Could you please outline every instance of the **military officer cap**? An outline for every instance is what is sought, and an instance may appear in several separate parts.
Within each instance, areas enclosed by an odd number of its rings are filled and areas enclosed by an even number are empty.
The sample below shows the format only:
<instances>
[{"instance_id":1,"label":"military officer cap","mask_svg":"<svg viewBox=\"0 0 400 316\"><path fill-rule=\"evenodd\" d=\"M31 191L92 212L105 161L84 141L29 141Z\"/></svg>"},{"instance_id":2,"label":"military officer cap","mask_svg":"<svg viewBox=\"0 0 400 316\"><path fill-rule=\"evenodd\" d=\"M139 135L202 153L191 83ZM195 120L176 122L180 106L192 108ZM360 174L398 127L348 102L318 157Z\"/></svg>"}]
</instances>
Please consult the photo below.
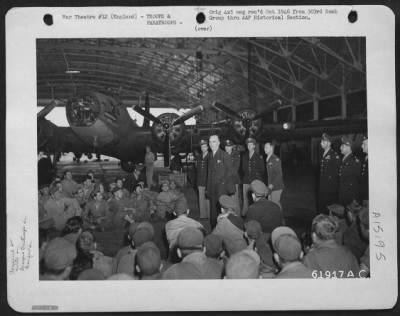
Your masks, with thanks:
<instances>
[{"instance_id":1,"label":"military officer cap","mask_svg":"<svg viewBox=\"0 0 400 316\"><path fill-rule=\"evenodd\" d=\"M207 141L203 139L200 141L200 146L204 145L208 145Z\"/></svg>"},{"instance_id":2,"label":"military officer cap","mask_svg":"<svg viewBox=\"0 0 400 316\"><path fill-rule=\"evenodd\" d=\"M143 163L139 163L136 165L136 169L139 170L143 170L145 166L144 165Z\"/></svg>"},{"instance_id":3,"label":"military officer cap","mask_svg":"<svg viewBox=\"0 0 400 316\"><path fill-rule=\"evenodd\" d=\"M322 135L322 139L323 141L327 141L331 142L332 141L330 136L326 133L323 133Z\"/></svg>"},{"instance_id":4,"label":"military officer cap","mask_svg":"<svg viewBox=\"0 0 400 316\"><path fill-rule=\"evenodd\" d=\"M255 195L260 197L260 196L264 197L268 195L268 189L267 187L262 181L258 180L253 180L250 185L251 190Z\"/></svg>"},{"instance_id":5,"label":"military officer cap","mask_svg":"<svg viewBox=\"0 0 400 316\"><path fill-rule=\"evenodd\" d=\"M250 143L252 143L256 145L257 144L255 139L253 138L249 138L247 139L246 140L246 145Z\"/></svg>"},{"instance_id":6,"label":"military officer cap","mask_svg":"<svg viewBox=\"0 0 400 316\"><path fill-rule=\"evenodd\" d=\"M232 141L228 139L228 140L225 141L225 146L234 146L235 145Z\"/></svg>"},{"instance_id":7,"label":"military officer cap","mask_svg":"<svg viewBox=\"0 0 400 316\"><path fill-rule=\"evenodd\" d=\"M341 140L343 145L347 145L351 147L353 145L353 141L348 137L344 136Z\"/></svg>"}]
</instances>

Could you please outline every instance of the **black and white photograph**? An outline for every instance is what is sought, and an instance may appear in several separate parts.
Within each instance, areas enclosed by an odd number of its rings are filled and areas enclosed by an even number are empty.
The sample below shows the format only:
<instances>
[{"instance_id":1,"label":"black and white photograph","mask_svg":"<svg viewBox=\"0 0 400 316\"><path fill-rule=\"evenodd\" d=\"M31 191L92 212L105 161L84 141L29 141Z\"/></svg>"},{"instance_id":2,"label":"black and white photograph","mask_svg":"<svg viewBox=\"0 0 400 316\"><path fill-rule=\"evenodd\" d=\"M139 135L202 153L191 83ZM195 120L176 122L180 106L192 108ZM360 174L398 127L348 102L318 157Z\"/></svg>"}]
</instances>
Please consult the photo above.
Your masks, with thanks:
<instances>
[{"instance_id":1,"label":"black and white photograph","mask_svg":"<svg viewBox=\"0 0 400 316\"><path fill-rule=\"evenodd\" d=\"M390 49L380 51L374 30L317 31L310 25L315 15L333 15L337 9L293 9L236 7L227 13L226 8L186 9L196 25L192 35L185 30L185 23L171 15L167 9L95 12L81 8L74 14L61 10L52 16L44 16L42 24L57 23L88 25L88 29L48 32L41 29L28 35L29 43L25 62L31 65L24 79L30 83L26 90L12 90L10 105L20 97L31 102L9 111L8 130L19 129L22 136L7 136L8 164L29 180L25 184L11 176L7 180L10 203L7 212L9 222L8 265L9 281L21 282L26 274L40 290L21 310L74 311L82 308L38 296L63 292L89 296L82 310L94 311L264 309L280 309L282 298L264 304L261 297L246 303L235 302L247 287L263 289L273 292L306 285L313 290L335 284L328 292L345 297L340 282L349 290L368 287L375 294L385 272L395 271L396 257L389 249L396 249L396 199L387 199L387 204L377 207L378 200L396 193L395 148L382 155L382 139L395 146L394 81L389 65L379 67L378 57L394 60ZM164 293L163 305L146 306L152 299L143 299L116 307L117 302L95 302L86 291L99 293L98 282L113 297L127 288L143 297ZM104 21L130 23L145 19L144 31L116 31L112 37ZM217 23L246 18L258 21L242 30L217 31ZM171 286L188 295L188 302L176 308L167 291ZM259 30L262 23L286 23L287 33ZM316 304L317 308L348 308L363 303L351 300L336 307L330 299L326 305ZM211 297L221 292L243 288L216 303ZM179 31L149 31L156 27L177 27ZM18 168L9 154L17 152L22 164ZM190 305L195 292L208 304L202 306L198 300ZM292 304L301 309L314 309L303 301ZM19 201L23 191L29 191L29 203ZM92 31L92 23L104 26L104 32ZM295 23L304 23L308 32L296 30ZM25 204L17 213L9 208L19 203ZM389 182L382 182L382 173L393 176ZM18 65L9 53L10 69ZM16 75L8 74L13 86ZM19 142L25 142L25 149L18 148ZM91 309L97 303L105 309ZM9 51L18 51L18 42ZM377 116L384 107L387 114ZM21 68L17 76L25 76ZM385 302L390 302L392 291Z\"/></svg>"}]
</instances>

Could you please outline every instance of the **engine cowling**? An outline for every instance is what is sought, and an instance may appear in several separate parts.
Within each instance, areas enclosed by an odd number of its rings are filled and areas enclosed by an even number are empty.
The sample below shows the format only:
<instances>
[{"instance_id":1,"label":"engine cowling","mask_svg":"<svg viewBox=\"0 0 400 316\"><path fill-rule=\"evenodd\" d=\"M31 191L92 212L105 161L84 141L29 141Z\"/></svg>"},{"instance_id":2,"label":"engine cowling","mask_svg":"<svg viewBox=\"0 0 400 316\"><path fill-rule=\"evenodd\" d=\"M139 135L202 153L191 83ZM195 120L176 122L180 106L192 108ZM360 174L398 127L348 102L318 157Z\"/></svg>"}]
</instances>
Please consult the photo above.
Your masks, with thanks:
<instances>
[{"instance_id":1,"label":"engine cowling","mask_svg":"<svg viewBox=\"0 0 400 316\"><path fill-rule=\"evenodd\" d=\"M238 112L238 114L243 118L240 120L236 119L233 123L233 127L236 133L241 136L243 137L247 134L246 133L247 128L249 131L248 133L250 137L254 137L260 131L261 127L261 119L253 119L255 118L257 114L254 110L250 109L243 109Z\"/></svg>"},{"instance_id":2,"label":"engine cowling","mask_svg":"<svg viewBox=\"0 0 400 316\"><path fill-rule=\"evenodd\" d=\"M160 115L159 114L158 119L163 123L154 123L152 126L152 134L160 141L164 143L167 131L169 134L171 144L175 144L181 139L185 132L185 127L184 123L179 124L172 127L173 122L180 116L174 113L164 113Z\"/></svg>"}]
</instances>

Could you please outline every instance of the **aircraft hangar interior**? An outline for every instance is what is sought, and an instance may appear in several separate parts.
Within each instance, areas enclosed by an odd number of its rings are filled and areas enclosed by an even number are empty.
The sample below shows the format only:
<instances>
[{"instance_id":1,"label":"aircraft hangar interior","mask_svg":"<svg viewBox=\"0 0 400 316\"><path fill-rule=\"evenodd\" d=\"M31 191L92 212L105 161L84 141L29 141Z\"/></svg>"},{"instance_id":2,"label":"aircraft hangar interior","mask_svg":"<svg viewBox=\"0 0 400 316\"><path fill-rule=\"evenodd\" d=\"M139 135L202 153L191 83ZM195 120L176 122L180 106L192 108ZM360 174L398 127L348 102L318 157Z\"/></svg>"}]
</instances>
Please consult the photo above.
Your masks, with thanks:
<instances>
[{"instance_id":1,"label":"aircraft hangar interior","mask_svg":"<svg viewBox=\"0 0 400 316\"><path fill-rule=\"evenodd\" d=\"M37 134L40 243L43 247L40 274L41 280L138 279L278 278L289 262L298 262L303 268L287 277L311 277L318 251L329 244L336 259L323 258L324 263L357 275L362 271L369 275L368 210L368 163L366 59L366 39L359 37L197 38L86 38L38 39L36 43L37 91ZM178 269L179 265L200 249L219 263L218 267L194 269ZM66 253L66 242L72 244L76 254L66 268L66 259L53 262L48 246L54 243ZM236 258L246 250L258 265L256 274L249 268L228 269L243 262ZM277 241L277 234L286 236L294 233L286 248ZM56 114L67 123L62 126L51 120ZM164 268L152 270L148 267L161 263ZM288 231L279 233L282 226Z\"/></svg>"}]
</instances>

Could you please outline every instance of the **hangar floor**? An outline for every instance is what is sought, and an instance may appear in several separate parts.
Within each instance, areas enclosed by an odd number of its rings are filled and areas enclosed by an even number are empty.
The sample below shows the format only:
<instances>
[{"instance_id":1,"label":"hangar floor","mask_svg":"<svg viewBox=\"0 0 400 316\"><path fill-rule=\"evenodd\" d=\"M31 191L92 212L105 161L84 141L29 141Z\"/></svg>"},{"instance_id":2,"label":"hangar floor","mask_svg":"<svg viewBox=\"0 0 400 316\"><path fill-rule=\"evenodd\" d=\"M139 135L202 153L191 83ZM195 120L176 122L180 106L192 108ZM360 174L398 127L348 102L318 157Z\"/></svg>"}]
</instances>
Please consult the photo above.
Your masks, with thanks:
<instances>
[{"instance_id":1,"label":"hangar floor","mask_svg":"<svg viewBox=\"0 0 400 316\"><path fill-rule=\"evenodd\" d=\"M316 199L315 178L313 170L310 166L283 166L285 188L282 194L281 199L286 224L294 229L299 235L310 228L312 219L316 213ZM93 170L96 177L107 183L111 181L118 176L125 176L126 172L122 171L117 161L106 161L102 162L90 161L77 163L63 162L58 163L57 168L57 173L61 174L66 170L71 170L74 177L78 182L86 174L88 170ZM193 186L194 170L190 165L185 168L187 175L187 185L182 189L188 201L190 209L190 217L199 220L199 212L197 194ZM96 235L99 245L102 246L104 254L111 256L115 255L116 251L121 247L121 241L115 239L111 233L107 232L98 232ZM158 175L167 171L165 168L156 168L154 176L154 179L158 179ZM208 232L210 229L208 221L200 220Z\"/></svg>"}]
</instances>

